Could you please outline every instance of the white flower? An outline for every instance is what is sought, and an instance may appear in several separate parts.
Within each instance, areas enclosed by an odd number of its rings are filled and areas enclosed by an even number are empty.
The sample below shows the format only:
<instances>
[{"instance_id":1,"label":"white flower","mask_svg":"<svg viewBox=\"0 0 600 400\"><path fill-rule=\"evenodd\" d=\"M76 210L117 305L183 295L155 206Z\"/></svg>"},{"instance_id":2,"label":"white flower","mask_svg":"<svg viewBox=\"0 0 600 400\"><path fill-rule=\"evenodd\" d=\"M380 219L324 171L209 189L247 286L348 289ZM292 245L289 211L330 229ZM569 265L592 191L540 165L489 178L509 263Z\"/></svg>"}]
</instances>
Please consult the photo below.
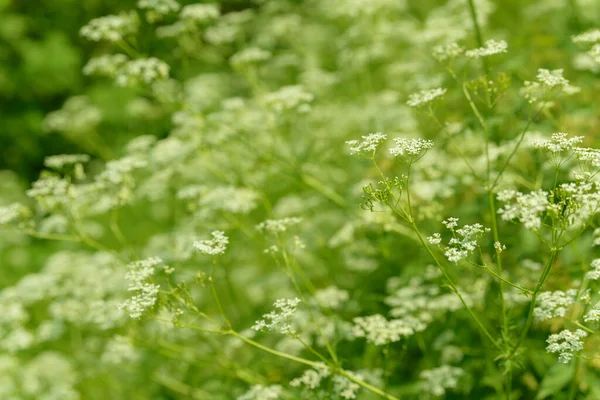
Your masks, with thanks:
<instances>
[{"instance_id":1,"label":"white flower","mask_svg":"<svg viewBox=\"0 0 600 400\"><path fill-rule=\"evenodd\" d=\"M542 217L544 213L549 205L548 196L547 192L540 190L532 192L528 194L521 193L508 190L510 191L503 191L498 194L498 200L507 202L506 205L498 210L498 214L502 214L502 219L506 221L517 219L528 229L536 230L540 228L542 223Z\"/></svg>"},{"instance_id":2,"label":"white flower","mask_svg":"<svg viewBox=\"0 0 600 400\"><path fill-rule=\"evenodd\" d=\"M3 226L18 222L25 218L29 216L31 212L28 208L21 204L17 203L12 204L7 206L0 206L0 226Z\"/></svg>"},{"instance_id":3,"label":"white flower","mask_svg":"<svg viewBox=\"0 0 600 400\"><path fill-rule=\"evenodd\" d=\"M292 327L292 318L296 311L297 307L301 300L297 298L292 299L279 299L275 301L274 306L279 311L273 311L264 315L262 320L257 320L252 328L257 331L278 331L284 335L294 335L295 331Z\"/></svg>"},{"instance_id":4,"label":"white flower","mask_svg":"<svg viewBox=\"0 0 600 400\"><path fill-rule=\"evenodd\" d=\"M221 231L214 231L211 233L212 239L208 240L203 240L194 242L193 246L199 251L204 254L213 256L220 255L224 254L229 240L227 236Z\"/></svg>"},{"instance_id":5,"label":"white flower","mask_svg":"<svg viewBox=\"0 0 600 400\"><path fill-rule=\"evenodd\" d=\"M437 60L441 62L443 61L452 60L465 51L465 49L456 43L449 43L451 44L441 46L437 46L433 48L433 57Z\"/></svg>"},{"instance_id":6,"label":"white flower","mask_svg":"<svg viewBox=\"0 0 600 400\"><path fill-rule=\"evenodd\" d=\"M255 385L250 388L250 390L241 396L237 397L237 400L275 400L279 399L282 394L282 390L283 388L279 385L271 385L267 386L261 385Z\"/></svg>"},{"instance_id":7,"label":"white flower","mask_svg":"<svg viewBox=\"0 0 600 400\"><path fill-rule=\"evenodd\" d=\"M161 259L157 257L150 258L133 262L128 265L128 271L124 278L129 281L129 285L128 290L138 293L133 297L118 305L118 309L125 309L129 314L131 318L138 319L149 309L154 306L158 297L158 293L160 286L150 282L151 277L154 275L155 267L163 263Z\"/></svg>"},{"instance_id":8,"label":"white flower","mask_svg":"<svg viewBox=\"0 0 600 400\"><path fill-rule=\"evenodd\" d=\"M590 280L599 280L600 278L600 259L594 259L591 263L591 268L585 275L585 279Z\"/></svg>"},{"instance_id":9,"label":"white flower","mask_svg":"<svg viewBox=\"0 0 600 400\"><path fill-rule=\"evenodd\" d=\"M46 157L44 161L44 165L49 168L60 170L67 166L89 162L90 156L86 154L63 154L59 155L50 156Z\"/></svg>"},{"instance_id":10,"label":"white flower","mask_svg":"<svg viewBox=\"0 0 600 400\"><path fill-rule=\"evenodd\" d=\"M531 103L537 102L541 100L548 100L548 97L552 95L556 96L562 93L568 95L578 92L580 89L571 85L567 79L563 77L563 70L559 69L550 71L546 69L538 69L537 80L536 82L526 81L524 82L525 86L521 90L521 94Z\"/></svg>"},{"instance_id":11,"label":"white flower","mask_svg":"<svg viewBox=\"0 0 600 400\"><path fill-rule=\"evenodd\" d=\"M421 331L425 329L425 325L420 321L412 317L406 317L399 319L388 320L380 314L354 318L354 324L353 332L356 337L364 337L370 342L376 345L383 345L399 341L404 337L412 335L417 331Z\"/></svg>"},{"instance_id":12,"label":"white flower","mask_svg":"<svg viewBox=\"0 0 600 400\"><path fill-rule=\"evenodd\" d=\"M138 8L151 11L156 13L160 15L166 15L170 13L178 11L181 7L177 1L173 0L138 0L137 5Z\"/></svg>"},{"instance_id":13,"label":"white flower","mask_svg":"<svg viewBox=\"0 0 600 400\"><path fill-rule=\"evenodd\" d=\"M503 252L501 251L506 250L506 246L501 243L502 242L497 241L494 243L494 247L498 253Z\"/></svg>"},{"instance_id":14,"label":"white flower","mask_svg":"<svg viewBox=\"0 0 600 400\"><path fill-rule=\"evenodd\" d=\"M442 240L441 238L441 234L439 233L435 233L431 236L430 236L427 238L430 244L432 244L436 245L440 244Z\"/></svg>"},{"instance_id":15,"label":"white flower","mask_svg":"<svg viewBox=\"0 0 600 400\"><path fill-rule=\"evenodd\" d=\"M128 57L122 54L109 54L91 58L83 68L84 75L89 75L113 78L116 76L118 70L128 61Z\"/></svg>"},{"instance_id":16,"label":"white flower","mask_svg":"<svg viewBox=\"0 0 600 400\"><path fill-rule=\"evenodd\" d=\"M444 88L436 88L434 89L426 90L422 90L418 93L416 93L409 95L409 99L406 104L412 107L418 107L432 102L436 99L442 97L448 90Z\"/></svg>"},{"instance_id":17,"label":"white flower","mask_svg":"<svg viewBox=\"0 0 600 400\"><path fill-rule=\"evenodd\" d=\"M294 226L302 222L302 218L290 217L274 220L269 219L262 222L256 226L257 230L266 232L274 234L286 232L290 226Z\"/></svg>"},{"instance_id":18,"label":"white flower","mask_svg":"<svg viewBox=\"0 0 600 400\"><path fill-rule=\"evenodd\" d=\"M151 84L157 81L168 79L170 68L168 64L154 57L149 58L132 60L123 65L117 72L116 77L116 83L120 86L134 86L141 83L146 84Z\"/></svg>"},{"instance_id":19,"label":"white flower","mask_svg":"<svg viewBox=\"0 0 600 400\"><path fill-rule=\"evenodd\" d=\"M264 96L264 104L274 111L279 113L287 111L296 111L300 113L304 113L310 111L311 109L310 103L314 100L314 95L304 90L304 88L300 85L291 85L282 87L278 90L270 93Z\"/></svg>"},{"instance_id":20,"label":"white flower","mask_svg":"<svg viewBox=\"0 0 600 400\"><path fill-rule=\"evenodd\" d=\"M236 53L231 57L230 62L233 66L238 68L244 66L255 64L265 61L271 58L272 54L269 51L254 47L248 47Z\"/></svg>"},{"instance_id":21,"label":"white flower","mask_svg":"<svg viewBox=\"0 0 600 400\"><path fill-rule=\"evenodd\" d=\"M575 43L593 43L600 42L600 29L595 28L597 29L593 29L572 37L572 41Z\"/></svg>"},{"instance_id":22,"label":"white flower","mask_svg":"<svg viewBox=\"0 0 600 400\"><path fill-rule=\"evenodd\" d=\"M600 321L600 302L598 302L590 309L588 311L584 316L584 321L587 322L596 322Z\"/></svg>"},{"instance_id":23,"label":"white flower","mask_svg":"<svg viewBox=\"0 0 600 400\"><path fill-rule=\"evenodd\" d=\"M579 136L568 138L568 133L557 132L559 133L553 133L550 140L537 140L533 142L534 147L554 153L563 152L571 150L577 147L581 143L583 142L584 136Z\"/></svg>"},{"instance_id":24,"label":"white flower","mask_svg":"<svg viewBox=\"0 0 600 400\"><path fill-rule=\"evenodd\" d=\"M349 293L334 286L330 286L326 288L319 290L315 292L315 298L320 306L329 308L334 309L339 309L349 298Z\"/></svg>"},{"instance_id":25,"label":"white flower","mask_svg":"<svg viewBox=\"0 0 600 400\"><path fill-rule=\"evenodd\" d=\"M387 139L387 135L380 132L375 133L371 133L365 136L362 136L362 140L354 140L346 141L346 144L350 146L350 155L359 155L364 156L373 157L380 144Z\"/></svg>"},{"instance_id":26,"label":"white flower","mask_svg":"<svg viewBox=\"0 0 600 400\"><path fill-rule=\"evenodd\" d=\"M193 23L198 24L203 24L217 19L220 15L219 7L215 4L192 4L190 5L186 5L182 10L180 14L180 19L184 21Z\"/></svg>"},{"instance_id":27,"label":"white flower","mask_svg":"<svg viewBox=\"0 0 600 400\"><path fill-rule=\"evenodd\" d=\"M89 40L99 42L97 41L105 40L111 42L118 42L123 40L128 35L135 33L137 30L139 25L139 21L134 10L128 13L122 13L118 15L110 15L94 19L80 29L80 35Z\"/></svg>"},{"instance_id":28,"label":"white flower","mask_svg":"<svg viewBox=\"0 0 600 400\"><path fill-rule=\"evenodd\" d=\"M452 230L453 229L457 226L458 226L458 220L460 219L453 217L451 217L442 222L446 227L447 228Z\"/></svg>"},{"instance_id":29,"label":"white flower","mask_svg":"<svg viewBox=\"0 0 600 400\"><path fill-rule=\"evenodd\" d=\"M324 363L318 362L316 367L312 369L305 370L301 376L290 381L290 387L296 387L305 386L309 389L315 389L320 386L322 379L327 377L331 374L328 367Z\"/></svg>"},{"instance_id":30,"label":"white flower","mask_svg":"<svg viewBox=\"0 0 600 400\"><path fill-rule=\"evenodd\" d=\"M544 321L551 318L564 317L566 314L570 306L575 302L577 294L577 289L571 289L565 292L561 291L547 292L543 292L539 294L534 311L534 316L540 321Z\"/></svg>"},{"instance_id":31,"label":"white flower","mask_svg":"<svg viewBox=\"0 0 600 400\"><path fill-rule=\"evenodd\" d=\"M470 58L476 58L485 57L496 54L507 53L508 45L504 40L497 41L495 40L487 40L484 47L468 50L465 53L466 56Z\"/></svg>"},{"instance_id":32,"label":"white flower","mask_svg":"<svg viewBox=\"0 0 600 400\"><path fill-rule=\"evenodd\" d=\"M422 157L426 151L433 147L433 141L417 138L413 139L401 138L395 138L393 139L396 144L396 146L390 149L390 154L395 157L402 157L409 160L416 160Z\"/></svg>"},{"instance_id":33,"label":"white flower","mask_svg":"<svg viewBox=\"0 0 600 400\"><path fill-rule=\"evenodd\" d=\"M559 353L559 357L558 361L561 363L568 363L576 353L582 350L584 345L583 338L587 337L587 333L581 329L577 329L574 333L568 330L564 330L557 334L551 334L547 340L548 345L546 348L547 352L552 353Z\"/></svg>"},{"instance_id":34,"label":"white flower","mask_svg":"<svg viewBox=\"0 0 600 400\"><path fill-rule=\"evenodd\" d=\"M421 371L420 376L421 380L420 385L421 389L425 392L430 393L436 396L444 396L447 389L452 389L457 387L459 379L464 375L464 371L460 368L448 365L443 365L440 367Z\"/></svg>"}]
</instances>

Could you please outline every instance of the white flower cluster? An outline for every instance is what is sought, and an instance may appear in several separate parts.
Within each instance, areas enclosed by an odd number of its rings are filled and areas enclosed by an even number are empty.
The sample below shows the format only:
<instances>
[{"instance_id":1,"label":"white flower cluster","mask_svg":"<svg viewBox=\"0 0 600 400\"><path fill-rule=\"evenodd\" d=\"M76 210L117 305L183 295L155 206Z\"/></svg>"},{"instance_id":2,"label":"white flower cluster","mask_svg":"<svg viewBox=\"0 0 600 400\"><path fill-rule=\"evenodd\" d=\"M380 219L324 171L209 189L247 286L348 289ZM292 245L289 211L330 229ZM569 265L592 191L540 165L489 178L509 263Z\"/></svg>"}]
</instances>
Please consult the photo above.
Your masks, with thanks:
<instances>
[{"instance_id":1,"label":"white flower cluster","mask_svg":"<svg viewBox=\"0 0 600 400\"><path fill-rule=\"evenodd\" d=\"M452 231L453 235L445 249L445 256L450 261L456 263L466 258L474 252L478 246L477 240L491 230L478 223L471 225L465 225L461 228L455 229L458 225L458 218L451 217L442 222L446 227ZM428 237L428 241L432 244L436 245L440 245L442 241L441 234L435 232L432 236Z\"/></svg>"},{"instance_id":2,"label":"white flower cluster","mask_svg":"<svg viewBox=\"0 0 600 400\"><path fill-rule=\"evenodd\" d=\"M285 86L274 92L268 94L264 96L264 102L266 106L278 113L281 113L287 111L296 111L300 113L305 113L310 111L311 109L310 103L314 100L314 95L304 90L304 88L300 85L291 85L289 86Z\"/></svg>"},{"instance_id":3,"label":"white flower cluster","mask_svg":"<svg viewBox=\"0 0 600 400\"><path fill-rule=\"evenodd\" d=\"M565 292L564 291L542 292L537 298L537 303L534 309L534 317L540 321L544 321L551 318L564 317L566 314L570 306L575 303L577 293L577 289L570 289Z\"/></svg>"},{"instance_id":4,"label":"white flower cluster","mask_svg":"<svg viewBox=\"0 0 600 400\"><path fill-rule=\"evenodd\" d=\"M600 302L598 302L591 308L587 311L583 318L585 322L596 322L600 321Z\"/></svg>"},{"instance_id":5,"label":"white flower cluster","mask_svg":"<svg viewBox=\"0 0 600 400\"><path fill-rule=\"evenodd\" d=\"M72 200L73 188L69 182L56 176L48 175L39 179L32 184L32 188L26 191L27 196L35 199L42 210L48 211L52 211L68 204Z\"/></svg>"},{"instance_id":6,"label":"white flower cluster","mask_svg":"<svg viewBox=\"0 0 600 400\"><path fill-rule=\"evenodd\" d=\"M118 15L110 15L94 19L80 29L80 35L89 40L98 42L104 40L111 42L118 42L123 40L126 36L134 33L137 31L139 24L139 20L134 10L128 13L122 13Z\"/></svg>"},{"instance_id":7,"label":"white flower cluster","mask_svg":"<svg viewBox=\"0 0 600 400\"><path fill-rule=\"evenodd\" d=\"M259 193L253 189L247 188L240 188L233 186L219 186L207 192L201 189L202 195L199 201L199 206L204 210L211 213L217 210L222 210L230 213L239 214L246 214L256 208L259 197Z\"/></svg>"},{"instance_id":8,"label":"white flower cluster","mask_svg":"<svg viewBox=\"0 0 600 400\"><path fill-rule=\"evenodd\" d=\"M580 329L578 329L574 332L567 330L563 330L559 333L550 335L547 340L548 345L546 348L547 352L552 353L559 353L558 361L561 363L569 363L575 354L582 350L584 346L583 338L587 337L587 333Z\"/></svg>"},{"instance_id":9,"label":"white flower cluster","mask_svg":"<svg viewBox=\"0 0 600 400\"><path fill-rule=\"evenodd\" d=\"M448 90L444 88L434 88L436 89L422 90L418 93L416 93L409 95L409 99L406 104L411 107L419 107L432 102L438 98L442 97Z\"/></svg>"},{"instance_id":10,"label":"white flower cluster","mask_svg":"<svg viewBox=\"0 0 600 400\"><path fill-rule=\"evenodd\" d=\"M594 281L600 279L600 259L594 259L591 263L591 268L585 275L585 279Z\"/></svg>"},{"instance_id":11,"label":"white flower cluster","mask_svg":"<svg viewBox=\"0 0 600 400\"><path fill-rule=\"evenodd\" d=\"M134 86L140 84L151 84L157 81L168 79L170 68L168 64L163 61L153 57L129 61L118 70L115 78L117 85L126 87L127 86Z\"/></svg>"},{"instance_id":12,"label":"white flower cluster","mask_svg":"<svg viewBox=\"0 0 600 400\"><path fill-rule=\"evenodd\" d=\"M125 363L132 363L138 360L140 356L140 352L135 347L131 338L126 336L117 335L106 343L103 354L101 355L100 360L104 363L115 366L121 365Z\"/></svg>"},{"instance_id":13,"label":"white flower cluster","mask_svg":"<svg viewBox=\"0 0 600 400\"><path fill-rule=\"evenodd\" d=\"M498 193L497 199L508 204L498 210L498 215L499 213L504 221L519 220L528 229L536 230L541 227L543 215L547 208L550 204L548 200L548 193L541 190L534 191L527 194L522 193L512 190L506 190Z\"/></svg>"},{"instance_id":14,"label":"white flower cluster","mask_svg":"<svg viewBox=\"0 0 600 400\"><path fill-rule=\"evenodd\" d=\"M596 44L586 53L597 63L600 63L600 43Z\"/></svg>"},{"instance_id":15,"label":"white flower cluster","mask_svg":"<svg viewBox=\"0 0 600 400\"><path fill-rule=\"evenodd\" d=\"M508 44L503 40L498 41L491 39L486 41L484 47L468 50L465 53L466 56L470 58L476 58L485 57L489 56L503 53L507 53L508 48Z\"/></svg>"},{"instance_id":16,"label":"white flower cluster","mask_svg":"<svg viewBox=\"0 0 600 400\"><path fill-rule=\"evenodd\" d=\"M375 133L371 133L365 136L362 136L362 140L354 140L346 141L346 144L350 146L350 155L358 155L370 157L373 157L376 151L381 144L387 139L387 135L380 132Z\"/></svg>"},{"instance_id":17,"label":"white flower cluster","mask_svg":"<svg viewBox=\"0 0 600 400\"><path fill-rule=\"evenodd\" d=\"M262 231L269 233L275 234L282 233L287 231L289 227L297 225L302 222L302 218L292 217L286 217L286 218L274 220L269 219L259 223L256 227L257 230Z\"/></svg>"},{"instance_id":18,"label":"white flower cluster","mask_svg":"<svg viewBox=\"0 0 600 400\"><path fill-rule=\"evenodd\" d=\"M580 163L588 166L592 168L600 168L600 150L593 148L575 148L574 150L577 158L580 162Z\"/></svg>"},{"instance_id":19,"label":"white flower cluster","mask_svg":"<svg viewBox=\"0 0 600 400\"><path fill-rule=\"evenodd\" d=\"M290 386L295 387L301 387L303 386L309 389L313 390L320 386L321 382L324 378L329 377L331 373L328 367L323 363L318 362L316 368L312 369L305 370L301 376L290 381Z\"/></svg>"},{"instance_id":20,"label":"white flower cluster","mask_svg":"<svg viewBox=\"0 0 600 400\"><path fill-rule=\"evenodd\" d=\"M290 386L296 388L303 387L308 391L316 390L321 385L323 380L331 376L331 373L328 367L323 363L319 363L312 369L305 370L301 376L290 381ZM341 375L336 375L331 378L333 385L333 390L336 396L345 399L355 399L360 388L360 386L345 377ZM343 371L358 379L362 379L361 375L348 371Z\"/></svg>"},{"instance_id":21,"label":"white flower cluster","mask_svg":"<svg viewBox=\"0 0 600 400\"><path fill-rule=\"evenodd\" d=\"M538 149L546 150L552 153L557 153L572 150L578 146L579 144L583 142L584 137L580 136L569 138L567 133L557 132L559 133L553 133L550 140L538 140L534 141L533 145Z\"/></svg>"},{"instance_id":22,"label":"white flower cluster","mask_svg":"<svg viewBox=\"0 0 600 400\"><path fill-rule=\"evenodd\" d=\"M561 94L569 95L578 92L580 89L571 85L567 79L563 75L563 69L550 70L546 69L538 69L537 82L527 81L524 82L525 86L521 90L521 94L532 104L541 100L549 100L549 97Z\"/></svg>"},{"instance_id":23,"label":"white flower cluster","mask_svg":"<svg viewBox=\"0 0 600 400\"><path fill-rule=\"evenodd\" d=\"M116 75L119 69L125 65L129 59L126 55L120 54L109 54L96 57L90 59L83 68L84 75L93 76L114 78Z\"/></svg>"},{"instance_id":24,"label":"white flower cluster","mask_svg":"<svg viewBox=\"0 0 600 400\"><path fill-rule=\"evenodd\" d=\"M177 12L181 7L177 1L173 0L138 0L137 5L138 8L150 11L155 13L159 15L166 15L170 13Z\"/></svg>"},{"instance_id":25,"label":"white flower cluster","mask_svg":"<svg viewBox=\"0 0 600 400\"><path fill-rule=\"evenodd\" d=\"M249 391L242 395L237 397L237 400L275 400L279 399L282 394L283 388L279 385L273 385L265 386L259 384L251 387Z\"/></svg>"},{"instance_id":26,"label":"white flower cluster","mask_svg":"<svg viewBox=\"0 0 600 400\"><path fill-rule=\"evenodd\" d=\"M91 131L95 129L102 119L102 113L99 108L91 104L89 100L86 96L76 96L68 99L60 110L53 111L46 115L44 122L44 130L51 132L53 131L70 134L78 134Z\"/></svg>"},{"instance_id":27,"label":"white flower cluster","mask_svg":"<svg viewBox=\"0 0 600 400\"><path fill-rule=\"evenodd\" d=\"M465 49L456 43L451 43L447 45L437 46L433 48L433 57L437 60L441 62L455 59L458 56L463 53Z\"/></svg>"},{"instance_id":28,"label":"white flower cluster","mask_svg":"<svg viewBox=\"0 0 600 400\"><path fill-rule=\"evenodd\" d=\"M19 203L14 203L7 206L0 206L0 227L19 222L31 215L31 211L27 207Z\"/></svg>"},{"instance_id":29,"label":"white flower cluster","mask_svg":"<svg viewBox=\"0 0 600 400\"><path fill-rule=\"evenodd\" d=\"M425 154L425 152L433 147L433 141L419 138L410 139L397 137L393 139L396 145L390 149L390 154L395 157L404 159L408 162L412 162L418 160Z\"/></svg>"},{"instance_id":30,"label":"white flower cluster","mask_svg":"<svg viewBox=\"0 0 600 400\"><path fill-rule=\"evenodd\" d=\"M346 291L338 288L334 286L329 286L329 287L316 291L315 296L316 300L320 306L336 310L341 308L341 307L349 298L349 293Z\"/></svg>"},{"instance_id":31,"label":"white flower cluster","mask_svg":"<svg viewBox=\"0 0 600 400\"><path fill-rule=\"evenodd\" d=\"M266 50L260 48L254 47L247 47L236 53L231 57L230 62L233 67L238 68L260 63L265 61L271 58L272 53Z\"/></svg>"},{"instance_id":32,"label":"white flower cluster","mask_svg":"<svg viewBox=\"0 0 600 400\"><path fill-rule=\"evenodd\" d=\"M86 154L64 154L60 155L57 155L45 157L44 164L47 168L52 168L57 170L61 170L66 166L71 166L88 162L90 160L90 156Z\"/></svg>"},{"instance_id":33,"label":"white flower cluster","mask_svg":"<svg viewBox=\"0 0 600 400\"><path fill-rule=\"evenodd\" d=\"M161 259L156 256L146 259L133 262L128 265L128 271L124 277L129 283L128 291L136 292L137 294L119 305L119 309L125 309L129 314L131 318L138 319L149 309L154 306L158 297L159 285L149 282L155 271L155 267L163 263Z\"/></svg>"},{"instance_id":34,"label":"white flower cluster","mask_svg":"<svg viewBox=\"0 0 600 400\"><path fill-rule=\"evenodd\" d=\"M416 332L424 330L427 326L418 319L409 316L399 319L388 320L381 315L376 314L371 316L361 317L357 317L353 319L354 323L353 332L356 337L364 337L367 341L379 346L399 341L404 337L412 335Z\"/></svg>"},{"instance_id":35,"label":"white flower cluster","mask_svg":"<svg viewBox=\"0 0 600 400\"><path fill-rule=\"evenodd\" d=\"M183 21L190 22L196 24L204 24L212 21L216 19L220 16L219 6L215 4L192 4L184 6L180 14L180 19Z\"/></svg>"},{"instance_id":36,"label":"white flower cluster","mask_svg":"<svg viewBox=\"0 0 600 400\"><path fill-rule=\"evenodd\" d=\"M593 29L572 37L572 41L575 43L595 43L600 42L600 29L595 28L597 29Z\"/></svg>"},{"instance_id":37,"label":"white flower cluster","mask_svg":"<svg viewBox=\"0 0 600 400\"><path fill-rule=\"evenodd\" d=\"M293 335L295 332L292 327L292 318L294 315L301 300L297 298L292 299L279 299L272 305L279 311L273 311L267 314L263 315L263 319L255 322L255 325L251 328L257 331L277 331L284 335Z\"/></svg>"},{"instance_id":38,"label":"white flower cluster","mask_svg":"<svg viewBox=\"0 0 600 400\"><path fill-rule=\"evenodd\" d=\"M335 394L344 399L356 399L357 394L360 389L360 385L350 380L343 376L339 375L335 375L332 379L333 383L333 390ZM360 375L353 373L349 371L345 371L349 374L356 378L361 378Z\"/></svg>"},{"instance_id":39,"label":"white flower cluster","mask_svg":"<svg viewBox=\"0 0 600 400\"><path fill-rule=\"evenodd\" d=\"M194 241L193 245L198 251L204 254L213 256L220 255L224 255L229 240L227 236L221 231L213 231L211 234L213 239L207 240Z\"/></svg>"},{"instance_id":40,"label":"white flower cluster","mask_svg":"<svg viewBox=\"0 0 600 400\"><path fill-rule=\"evenodd\" d=\"M437 368L421 371L420 376L421 381L420 383L420 387L423 392L430 393L436 396L444 396L447 390L456 388L459 380L464 374L464 372L461 368L448 365L443 365Z\"/></svg>"}]
</instances>

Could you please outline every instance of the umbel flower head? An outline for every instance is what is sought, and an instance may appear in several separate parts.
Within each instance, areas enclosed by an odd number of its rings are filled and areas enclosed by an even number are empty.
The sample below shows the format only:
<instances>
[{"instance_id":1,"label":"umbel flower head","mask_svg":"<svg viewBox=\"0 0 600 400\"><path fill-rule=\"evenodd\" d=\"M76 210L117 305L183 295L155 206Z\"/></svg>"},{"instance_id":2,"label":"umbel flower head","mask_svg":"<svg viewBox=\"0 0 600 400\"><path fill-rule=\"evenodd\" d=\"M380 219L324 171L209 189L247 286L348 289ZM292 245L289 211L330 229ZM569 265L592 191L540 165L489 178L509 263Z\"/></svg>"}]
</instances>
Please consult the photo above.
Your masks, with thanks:
<instances>
[{"instance_id":1,"label":"umbel flower head","mask_svg":"<svg viewBox=\"0 0 600 400\"><path fill-rule=\"evenodd\" d=\"M292 299L277 299L273 305L278 311L271 311L270 313L263 315L263 320L258 320L252 328L257 331L278 331L282 334L287 335L291 335L295 334L291 324L291 320L297 309L297 307L301 300L297 298Z\"/></svg>"},{"instance_id":2,"label":"umbel flower head","mask_svg":"<svg viewBox=\"0 0 600 400\"><path fill-rule=\"evenodd\" d=\"M423 157L427 150L431 149L433 146L433 141L419 138L411 139L398 137L393 139L396 145L390 149L390 154L395 157L410 163L416 161L422 157Z\"/></svg>"},{"instance_id":3,"label":"umbel flower head","mask_svg":"<svg viewBox=\"0 0 600 400\"><path fill-rule=\"evenodd\" d=\"M583 338L587 337L587 333L580 329L578 329L574 332L567 330L563 330L559 333L550 335L547 340L548 345L546 348L547 352L552 353L559 353L558 361L561 363L567 363L572 359L575 354L582 350L584 345Z\"/></svg>"},{"instance_id":4,"label":"umbel flower head","mask_svg":"<svg viewBox=\"0 0 600 400\"><path fill-rule=\"evenodd\" d=\"M409 95L409 99L406 104L411 107L419 107L430 103L437 99L442 97L448 90L444 88L434 88L436 89L422 90L418 93L416 93Z\"/></svg>"},{"instance_id":5,"label":"umbel flower head","mask_svg":"<svg viewBox=\"0 0 600 400\"><path fill-rule=\"evenodd\" d=\"M387 139L387 135L380 132L371 133L363 137L359 140L354 140L346 141L346 144L350 146L350 154L364 156L372 158L375 154L380 145Z\"/></svg>"},{"instance_id":6,"label":"umbel flower head","mask_svg":"<svg viewBox=\"0 0 600 400\"><path fill-rule=\"evenodd\" d=\"M193 246L200 252L204 254L213 256L220 255L224 254L229 240L227 236L221 231L214 231L211 233L212 239L208 240L202 240L194 242Z\"/></svg>"},{"instance_id":7,"label":"umbel flower head","mask_svg":"<svg viewBox=\"0 0 600 400\"><path fill-rule=\"evenodd\" d=\"M504 40L497 41L492 39L486 41L484 47L482 47L466 51L465 55L470 58L476 58L485 57L497 54L507 53L508 45Z\"/></svg>"}]
</instances>

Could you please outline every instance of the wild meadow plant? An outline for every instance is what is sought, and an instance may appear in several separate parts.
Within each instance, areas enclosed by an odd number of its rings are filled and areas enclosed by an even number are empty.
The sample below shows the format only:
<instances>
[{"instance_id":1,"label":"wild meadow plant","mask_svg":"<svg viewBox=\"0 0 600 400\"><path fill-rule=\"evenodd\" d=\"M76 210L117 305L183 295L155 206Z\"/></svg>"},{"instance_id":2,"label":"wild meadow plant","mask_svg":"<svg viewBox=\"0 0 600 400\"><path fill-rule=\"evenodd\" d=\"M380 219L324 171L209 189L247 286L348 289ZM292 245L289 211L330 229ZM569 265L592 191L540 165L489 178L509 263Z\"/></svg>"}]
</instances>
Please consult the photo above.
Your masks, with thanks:
<instances>
[{"instance_id":1,"label":"wild meadow plant","mask_svg":"<svg viewBox=\"0 0 600 400\"><path fill-rule=\"evenodd\" d=\"M599 11L593 1L574 1L573 15L564 15L559 1L516 4L525 32L498 28L503 2L454 0L422 6L397 0L257 1L242 9L227 2L189 4L172 0L139 0L133 9L95 18L80 29L81 37L97 45L81 73L116 87L129 101L124 111L131 133L119 148L106 145L113 118L93 101L93 89L73 97L45 117L43 131L66 137L81 153L48 156L39 178L22 194L7 174L0 199L0 229L14 253L8 266L45 246L43 262L20 269L0 291L0 394L2 399L227 399L250 400L303 399L599 399L600 259L593 254L600 241L600 149L594 148L598 108L593 103L598 86L600 31L592 26ZM537 33L525 22L541 15L579 28L575 33L565 27L544 35L565 48L561 56L527 55L523 42Z\"/></svg>"}]
</instances>

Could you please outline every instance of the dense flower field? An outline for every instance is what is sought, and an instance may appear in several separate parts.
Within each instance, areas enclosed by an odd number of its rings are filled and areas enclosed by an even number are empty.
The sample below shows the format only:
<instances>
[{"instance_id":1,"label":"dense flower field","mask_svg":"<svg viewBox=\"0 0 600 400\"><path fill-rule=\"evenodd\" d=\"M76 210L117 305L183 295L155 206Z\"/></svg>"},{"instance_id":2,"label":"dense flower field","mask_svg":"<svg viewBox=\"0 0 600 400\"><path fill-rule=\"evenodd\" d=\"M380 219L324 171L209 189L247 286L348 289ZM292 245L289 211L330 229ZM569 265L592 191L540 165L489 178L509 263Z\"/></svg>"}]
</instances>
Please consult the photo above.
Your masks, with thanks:
<instances>
[{"instance_id":1,"label":"dense flower field","mask_svg":"<svg viewBox=\"0 0 600 400\"><path fill-rule=\"evenodd\" d=\"M597 0L423 0L261 0L194 3L174 0L43 2L39 10L8 0L0 1L0 74L0 144L0 265L0 399L62 400L131 399L285 400L292 399L600 399L600 165L600 79L600 7ZM41 23L54 15L61 26Z\"/></svg>"}]
</instances>

